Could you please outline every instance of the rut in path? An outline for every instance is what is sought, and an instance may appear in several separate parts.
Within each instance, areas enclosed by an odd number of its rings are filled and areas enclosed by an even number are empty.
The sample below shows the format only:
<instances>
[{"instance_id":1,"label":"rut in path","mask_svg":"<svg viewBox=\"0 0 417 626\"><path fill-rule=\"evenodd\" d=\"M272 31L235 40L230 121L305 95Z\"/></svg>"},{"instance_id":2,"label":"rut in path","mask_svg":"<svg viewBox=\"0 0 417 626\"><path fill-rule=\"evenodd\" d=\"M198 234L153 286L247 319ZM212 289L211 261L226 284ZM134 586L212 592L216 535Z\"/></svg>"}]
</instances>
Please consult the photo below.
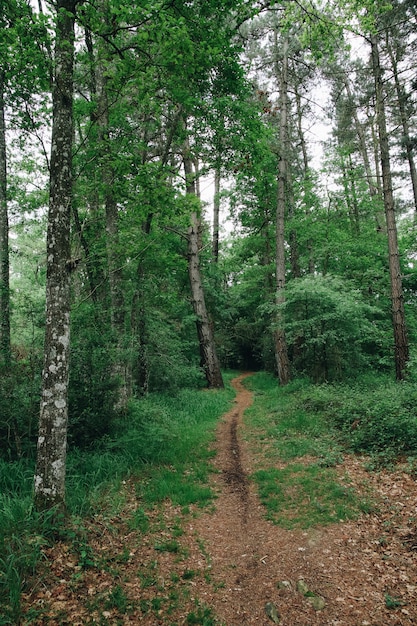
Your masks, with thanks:
<instances>
[{"instance_id":1,"label":"rut in path","mask_svg":"<svg viewBox=\"0 0 417 626\"><path fill-rule=\"evenodd\" d=\"M245 443L241 436L244 411L252 404L252 393L243 387L242 380L250 374L243 374L231 382L237 393L233 409L225 415L218 429L216 446L217 452L214 462L218 472L215 479L218 494L215 512L208 516L203 516L197 524L198 532L211 556L211 571L213 576L224 583L224 590L218 591L213 600L218 615L223 617L226 605L229 613L226 622L229 626L235 625L244 626L257 622L265 617L264 608L265 601L269 599L270 589L264 587L260 580L259 569L267 567L262 560L265 541L268 533L268 523L263 520L254 485L249 479L250 467Z\"/></svg>"},{"instance_id":2,"label":"rut in path","mask_svg":"<svg viewBox=\"0 0 417 626\"><path fill-rule=\"evenodd\" d=\"M238 421L241 416L238 410L232 414L228 433L229 439L229 445L228 447L230 456L227 460L227 466L222 471L223 477L230 490L236 494L240 498L242 505L242 522L246 525L249 502L249 483L247 474L243 468L242 464L240 444L237 431L238 427Z\"/></svg>"}]
</instances>

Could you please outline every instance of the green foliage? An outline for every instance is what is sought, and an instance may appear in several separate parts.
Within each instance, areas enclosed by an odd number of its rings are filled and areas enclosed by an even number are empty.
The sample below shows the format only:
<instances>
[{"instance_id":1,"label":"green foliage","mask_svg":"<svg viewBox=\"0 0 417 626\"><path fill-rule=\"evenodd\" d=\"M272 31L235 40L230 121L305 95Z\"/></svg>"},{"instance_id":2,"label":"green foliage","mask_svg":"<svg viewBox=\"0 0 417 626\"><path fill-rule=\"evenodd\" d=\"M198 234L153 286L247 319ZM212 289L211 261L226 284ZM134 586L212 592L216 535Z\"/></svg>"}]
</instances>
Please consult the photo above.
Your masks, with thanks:
<instances>
[{"instance_id":1,"label":"green foliage","mask_svg":"<svg viewBox=\"0 0 417 626\"><path fill-rule=\"evenodd\" d=\"M128 416L124 417L117 423L113 441L109 441L108 446L109 450L123 450L124 455L137 462L156 462L169 465L181 464L208 454L204 450L211 438L211 430L217 417L228 404L232 396L230 389L225 391L198 391L190 389L182 389L175 395L150 394L147 398L132 401Z\"/></svg>"},{"instance_id":2,"label":"green foliage","mask_svg":"<svg viewBox=\"0 0 417 626\"><path fill-rule=\"evenodd\" d=\"M190 625L213 626L219 623L215 618L213 614L213 610L209 607L202 605L203 606L198 606L196 610L189 613L186 619L186 623Z\"/></svg>"},{"instance_id":3,"label":"green foliage","mask_svg":"<svg viewBox=\"0 0 417 626\"><path fill-rule=\"evenodd\" d=\"M69 430L68 437L70 444L82 449L90 447L105 435L109 433L115 414L114 406L116 398L117 382L111 374L112 357L109 346L111 342L110 331L106 331L103 321L100 317L100 310L85 303L74 311L72 323L72 341L70 371L69 402Z\"/></svg>"},{"instance_id":4,"label":"green foliage","mask_svg":"<svg viewBox=\"0 0 417 626\"><path fill-rule=\"evenodd\" d=\"M116 585L110 592L104 606L107 609L116 609L121 614L125 614L129 607L130 602L126 594L121 585Z\"/></svg>"},{"instance_id":5,"label":"green foliage","mask_svg":"<svg viewBox=\"0 0 417 626\"><path fill-rule=\"evenodd\" d=\"M288 528L299 527L307 528L319 524L327 524L354 517L369 508L369 500L357 496L345 478L341 479L333 468L342 460L344 448L338 429L328 415L344 404L338 392L340 385L328 385L314 386L305 379L297 379L284 387L279 387L272 376L259 373L251 378L248 382L255 393L255 402L247 413L247 424L254 432L253 437L257 438L260 430L266 439L258 442L260 449L267 443L265 457L266 465L270 459L272 465L259 470L253 475L259 486L260 497L266 508L268 517L276 523ZM286 466L280 469L275 466L278 460L288 462Z\"/></svg>"},{"instance_id":6,"label":"green foliage","mask_svg":"<svg viewBox=\"0 0 417 626\"><path fill-rule=\"evenodd\" d=\"M387 349L385 336L378 324L383 316L379 309L366 303L358 290L350 289L348 281L328 275L324 276L317 275L296 279L290 282L286 291L285 313L287 341L292 350L294 367L316 381L329 380L336 380L356 375L370 365L376 368L383 364L383 348Z\"/></svg>"},{"instance_id":7,"label":"green foliage","mask_svg":"<svg viewBox=\"0 0 417 626\"><path fill-rule=\"evenodd\" d=\"M373 455L378 461L383 463L406 457L412 458L417 455L417 395L415 381L397 383L386 376L372 374L367 376L363 375L359 381L352 381L348 384L340 383L313 385L306 379L296 379L285 388L280 388L272 376L257 374L250 382L260 395L258 402L259 408L254 407L248 412L255 425L259 423L276 442L273 448L287 459L306 453L317 457L321 465L335 462L344 450Z\"/></svg>"},{"instance_id":8,"label":"green foliage","mask_svg":"<svg viewBox=\"0 0 417 626\"><path fill-rule=\"evenodd\" d=\"M385 605L387 609L396 609L402 606L405 604L400 598L392 596L388 593L385 593L384 600L385 598Z\"/></svg>"},{"instance_id":9,"label":"green foliage","mask_svg":"<svg viewBox=\"0 0 417 626\"><path fill-rule=\"evenodd\" d=\"M330 419L341 431L346 445L355 452L363 452L377 455L386 460L393 459L406 455L412 456L417 454L417 392L414 384L406 382L397 385L386 381L375 389L368 389L362 384L351 388L341 387L338 391L339 399L330 414ZM333 390L334 397L337 390Z\"/></svg>"},{"instance_id":10,"label":"green foliage","mask_svg":"<svg viewBox=\"0 0 417 626\"><path fill-rule=\"evenodd\" d=\"M47 543L52 515L41 518L33 511L32 498L33 466L22 461L11 464L0 460L0 624L15 624L20 622L21 616L21 593L28 589L30 577L35 573L37 565L42 558L42 548Z\"/></svg>"},{"instance_id":11,"label":"green foliage","mask_svg":"<svg viewBox=\"0 0 417 626\"><path fill-rule=\"evenodd\" d=\"M40 364L33 355L21 354L19 362L15 362L7 371L0 372L0 402L2 417L0 424L0 457L13 461L23 457L32 457L34 453L34 447L39 409L39 376Z\"/></svg>"}]
</instances>

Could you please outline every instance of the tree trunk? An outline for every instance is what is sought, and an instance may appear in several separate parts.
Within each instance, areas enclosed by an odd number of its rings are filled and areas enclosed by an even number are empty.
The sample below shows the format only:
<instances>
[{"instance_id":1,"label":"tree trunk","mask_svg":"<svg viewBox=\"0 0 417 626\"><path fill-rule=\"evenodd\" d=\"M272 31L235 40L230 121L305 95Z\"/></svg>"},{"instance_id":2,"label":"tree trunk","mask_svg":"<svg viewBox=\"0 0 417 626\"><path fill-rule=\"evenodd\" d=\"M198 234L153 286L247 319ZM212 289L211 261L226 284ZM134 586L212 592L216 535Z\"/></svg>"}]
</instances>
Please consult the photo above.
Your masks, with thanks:
<instances>
[{"instance_id":1,"label":"tree trunk","mask_svg":"<svg viewBox=\"0 0 417 626\"><path fill-rule=\"evenodd\" d=\"M5 111L4 94L4 72L0 69L0 363L7 368L10 364L11 360L10 319L10 298L9 275L9 248L8 231L9 233L7 198L7 168L6 145Z\"/></svg>"},{"instance_id":2,"label":"tree trunk","mask_svg":"<svg viewBox=\"0 0 417 626\"><path fill-rule=\"evenodd\" d=\"M57 0L57 13L55 55L55 75L53 89L53 116L50 173L50 189L47 240L47 271L45 348L36 468L34 483L36 509L42 511L56 507L63 510L65 502L65 482L67 435L70 334L70 224L72 193L72 152L73 130L72 111L73 91L74 25L75 0Z\"/></svg>"},{"instance_id":3,"label":"tree trunk","mask_svg":"<svg viewBox=\"0 0 417 626\"><path fill-rule=\"evenodd\" d=\"M214 187L213 214L213 242L212 246L213 254L213 258L216 263L218 262L219 252L219 226L220 204L220 187L221 177L220 166L216 166L215 172Z\"/></svg>"},{"instance_id":4,"label":"tree trunk","mask_svg":"<svg viewBox=\"0 0 417 626\"><path fill-rule=\"evenodd\" d=\"M212 324L209 318L206 306L199 262L200 221L195 210L191 215L191 224L188 231L188 260L189 276L191 288L191 295L193 308L196 318L196 325L200 349L201 365L206 377L207 383L209 388L223 388L224 384L216 351Z\"/></svg>"},{"instance_id":5,"label":"tree trunk","mask_svg":"<svg viewBox=\"0 0 417 626\"><path fill-rule=\"evenodd\" d=\"M284 325L282 306L285 301L285 208L287 175L288 125L287 113L288 101L287 97L288 83L288 41L286 37L284 44L280 85L280 151L278 175L278 189L276 215L276 296L275 300L277 307L274 328L275 355L279 380L281 385L287 384L290 379L290 367Z\"/></svg>"},{"instance_id":6,"label":"tree trunk","mask_svg":"<svg viewBox=\"0 0 417 626\"><path fill-rule=\"evenodd\" d=\"M116 409L125 410L131 391L131 372L126 354L125 335L125 320L126 316L124 296L122 286L122 275L120 259L119 228L119 219L117 201L114 190L116 177L114 170L113 156L110 142L109 129L108 66L110 62L106 42L99 49L99 59L96 69L97 122L99 127L100 169L101 177L104 190L104 199L106 226L106 244L109 290L110 297L111 323L116 352L113 367L113 375L120 383ZM107 0L103 0L101 7L103 17L109 13Z\"/></svg>"},{"instance_id":7,"label":"tree trunk","mask_svg":"<svg viewBox=\"0 0 417 626\"><path fill-rule=\"evenodd\" d=\"M372 62L375 85L377 121L379 135L384 204L388 237L389 265L390 272L392 312L395 358L395 367L397 380L403 379L406 365L409 355L409 349L405 317L401 270L400 266L392 182L388 137L387 133L382 72L380 61L377 37L373 35L371 39Z\"/></svg>"},{"instance_id":8,"label":"tree trunk","mask_svg":"<svg viewBox=\"0 0 417 626\"><path fill-rule=\"evenodd\" d=\"M412 186L415 212L417 212L417 171L414 159L413 150L413 145L411 138L408 112L407 112L405 104L406 100L406 95L404 87L400 83L397 61L389 41L389 36L386 32L386 44L392 67L396 90L399 114L403 131L404 141L409 168Z\"/></svg>"},{"instance_id":9,"label":"tree trunk","mask_svg":"<svg viewBox=\"0 0 417 626\"><path fill-rule=\"evenodd\" d=\"M377 196L379 192L378 185L375 184L368 153L367 142L363 126L359 118L358 113L347 76L344 81L347 94L352 104L352 112L355 128L359 143L359 148L364 166L366 179L371 197Z\"/></svg>"},{"instance_id":10,"label":"tree trunk","mask_svg":"<svg viewBox=\"0 0 417 626\"><path fill-rule=\"evenodd\" d=\"M201 244L201 221L195 209L191 214L191 222L188 232L188 268L191 291L191 299L196 321L197 332L200 349L201 364L209 388L223 388L224 384L216 349L212 324L207 311L200 267L199 255ZM187 145L184 155L184 167L186 179L186 192L195 203L196 192L195 175L189 155Z\"/></svg>"}]
</instances>

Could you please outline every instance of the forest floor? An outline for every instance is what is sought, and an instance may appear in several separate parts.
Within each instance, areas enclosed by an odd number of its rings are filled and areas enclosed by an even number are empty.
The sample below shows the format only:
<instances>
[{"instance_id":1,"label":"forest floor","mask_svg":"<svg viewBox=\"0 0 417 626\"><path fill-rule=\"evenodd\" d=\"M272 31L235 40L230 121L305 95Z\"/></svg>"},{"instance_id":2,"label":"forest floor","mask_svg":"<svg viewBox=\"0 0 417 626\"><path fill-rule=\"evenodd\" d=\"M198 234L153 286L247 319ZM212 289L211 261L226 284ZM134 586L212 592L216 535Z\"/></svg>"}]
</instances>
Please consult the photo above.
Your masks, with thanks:
<instances>
[{"instance_id":1,"label":"forest floor","mask_svg":"<svg viewBox=\"0 0 417 626\"><path fill-rule=\"evenodd\" d=\"M216 496L213 507L185 509L167 504L147 515L150 526L143 533L126 523L138 506L133 485L127 480L125 512L108 523L97 518L87 525L88 547L84 551L85 566L64 541L44 550L49 570L24 601L27 618L21 624L142 624L148 626L189 624L239 626L280 624L284 626L405 626L417 624L417 492L415 480L400 468L394 471L367 472L362 458L346 456L337 469L341 481L348 479L357 491L370 491L375 503L371 511L354 520L306 530L286 530L267 521L254 484L248 477L263 464L262 447L243 423L243 413L252 404L252 394L242 385L243 375L232 381L237 393L233 408L221 420L217 432L212 483Z\"/></svg>"}]
</instances>

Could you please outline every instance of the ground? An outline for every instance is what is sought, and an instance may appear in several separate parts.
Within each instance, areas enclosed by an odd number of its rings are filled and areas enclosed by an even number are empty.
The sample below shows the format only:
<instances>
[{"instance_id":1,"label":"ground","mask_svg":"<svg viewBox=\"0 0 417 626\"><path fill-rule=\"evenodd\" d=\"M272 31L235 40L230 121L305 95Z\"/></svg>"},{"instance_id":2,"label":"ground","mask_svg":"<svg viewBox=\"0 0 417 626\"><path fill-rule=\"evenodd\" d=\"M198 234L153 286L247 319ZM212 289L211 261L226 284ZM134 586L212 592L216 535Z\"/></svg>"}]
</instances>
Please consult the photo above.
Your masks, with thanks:
<instances>
[{"instance_id":1,"label":"ground","mask_svg":"<svg viewBox=\"0 0 417 626\"><path fill-rule=\"evenodd\" d=\"M217 497L212 507L185 511L168 504L154 513L156 533L142 533L125 523L138 505L133 496L127 499L126 515L105 524L98 517L88 530L89 550L83 550L87 562L90 548L95 565L80 567L80 552L76 557L65 543L59 542L44 552L50 567L49 573L24 600L27 609L32 611L31 624L142 624L146 626L191 624L237 626L280 624L284 626L405 626L417 624L417 536L414 529L417 517L417 492L414 478L400 468L396 471L366 472L362 458L347 456L337 469L342 480L348 478L357 489L370 488L376 504L371 513L363 514L359 519L308 530L285 530L267 521L250 475L262 460L259 448L255 452L243 422L243 413L252 401L252 395L242 384L243 375L232 381L237 393L233 409L223 417L217 431L212 485ZM135 493L129 482L125 486L128 493Z\"/></svg>"}]
</instances>

